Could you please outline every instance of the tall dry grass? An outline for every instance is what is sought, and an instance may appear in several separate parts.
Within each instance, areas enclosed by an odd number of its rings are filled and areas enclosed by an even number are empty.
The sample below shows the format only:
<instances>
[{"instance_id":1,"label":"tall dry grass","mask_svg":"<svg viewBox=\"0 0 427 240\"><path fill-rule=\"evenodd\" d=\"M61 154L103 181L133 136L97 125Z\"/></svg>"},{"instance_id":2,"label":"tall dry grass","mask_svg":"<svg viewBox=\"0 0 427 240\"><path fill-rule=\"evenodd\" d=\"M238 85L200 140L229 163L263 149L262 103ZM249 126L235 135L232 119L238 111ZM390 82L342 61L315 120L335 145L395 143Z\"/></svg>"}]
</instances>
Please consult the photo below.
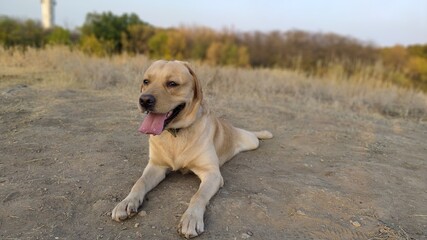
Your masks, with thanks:
<instances>
[{"instance_id":1,"label":"tall dry grass","mask_svg":"<svg viewBox=\"0 0 427 240\"><path fill-rule=\"evenodd\" d=\"M250 69L227 67L216 67L195 63L193 67L204 86L205 95L209 101L213 96L218 100L255 101L269 102L273 106L286 107L287 103L292 102L338 108L350 109L357 112L362 111L375 112L386 116L417 119L423 121L427 119L427 96L421 92L400 88L377 79L375 74L382 74L379 68L362 69L351 78L348 78L338 69L321 78L308 76L304 72L275 69ZM106 58L90 57L78 51L72 51L67 48L54 47L42 50L30 49L25 53L0 50L0 80L3 84L26 83L45 87L78 88L97 90L105 90L119 94L132 100L138 93L138 87L142 80L142 73L152 61L143 56L129 56L123 55Z\"/></svg>"}]
</instances>

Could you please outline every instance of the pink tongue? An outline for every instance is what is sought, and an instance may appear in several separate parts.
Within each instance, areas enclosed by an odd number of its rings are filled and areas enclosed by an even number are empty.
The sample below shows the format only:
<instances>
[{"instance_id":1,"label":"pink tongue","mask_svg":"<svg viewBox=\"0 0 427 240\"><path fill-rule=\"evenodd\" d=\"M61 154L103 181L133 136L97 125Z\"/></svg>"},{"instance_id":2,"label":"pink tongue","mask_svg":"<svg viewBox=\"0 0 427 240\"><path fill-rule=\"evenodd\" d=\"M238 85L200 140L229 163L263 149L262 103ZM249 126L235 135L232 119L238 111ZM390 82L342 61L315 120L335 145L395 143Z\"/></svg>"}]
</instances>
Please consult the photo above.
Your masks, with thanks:
<instances>
[{"instance_id":1,"label":"pink tongue","mask_svg":"<svg viewBox=\"0 0 427 240\"><path fill-rule=\"evenodd\" d=\"M139 129L141 133L149 134L158 135L163 131L164 123L167 117L167 113L164 114L160 113L154 113L150 112L144 119Z\"/></svg>"}]
</instances>

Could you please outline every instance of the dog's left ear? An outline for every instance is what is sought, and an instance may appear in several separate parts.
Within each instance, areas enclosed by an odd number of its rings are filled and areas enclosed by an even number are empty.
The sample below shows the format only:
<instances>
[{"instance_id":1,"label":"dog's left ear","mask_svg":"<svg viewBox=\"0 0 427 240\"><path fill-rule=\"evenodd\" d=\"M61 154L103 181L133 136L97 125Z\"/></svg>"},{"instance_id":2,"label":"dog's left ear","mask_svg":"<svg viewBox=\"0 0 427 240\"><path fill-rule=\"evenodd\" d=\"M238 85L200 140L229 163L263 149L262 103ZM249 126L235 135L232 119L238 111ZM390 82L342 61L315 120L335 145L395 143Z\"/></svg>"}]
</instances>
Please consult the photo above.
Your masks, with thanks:
<instances>
[{"instance_id":1,"label":"dog's left ear","mask_svg":"<svg viewBox=\"0 0 427 240\"><path fill-rule=\"evenodd\" d=\"M195 84L194 95L194 99L197 100L202 101L203 97L203 94L201 84L197 77L195 73L191 68L188 62L182 61L177 61L183 64L189 71L193 78Z\"/></svg>"}]
</instances>

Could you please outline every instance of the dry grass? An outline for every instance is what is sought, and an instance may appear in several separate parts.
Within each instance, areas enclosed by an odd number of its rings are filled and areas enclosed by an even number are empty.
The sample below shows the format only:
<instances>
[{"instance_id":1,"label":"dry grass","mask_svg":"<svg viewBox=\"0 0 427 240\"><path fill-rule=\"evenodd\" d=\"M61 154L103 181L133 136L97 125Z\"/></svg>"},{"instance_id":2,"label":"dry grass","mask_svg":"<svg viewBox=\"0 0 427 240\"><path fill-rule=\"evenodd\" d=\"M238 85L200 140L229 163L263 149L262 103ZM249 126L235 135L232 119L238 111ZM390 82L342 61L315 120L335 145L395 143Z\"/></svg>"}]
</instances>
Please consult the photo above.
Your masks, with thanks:
<instances>
[{"instance_id":1,"label":"dry grass","mask_svg":"<svg viewBox=\"0 0 427 240\"><path fill-rule=\"evenodd\" d=\"M210 95L220 100L231 95L237 100L272 102L278 107L286 107L287 103L294 101L315 106L331 107L342 109L350 109L357 112L364 111L379 113L386 116L416 119L422 121L427 120L427 96L422 93L400 88L377 80L374 75L361 73L350 79L346 79L339 71L321 79L307 76L303 73L293 71L274 69L240 69L228 67L213 67L201 64L195 64L194 69L205 86L204 90L208 99ZM0 84L16 84L17 79L23 83L54 87L81 88L100 90L107 89L114 89L118 93L133 98L137 93L143 72L152 61L143 56L115 56L111 58L99 58L86 56L80 52L56 47L43 50L31 49L24 54L19 52L8 52L0 49Z\"/></svg>"}]
</instances>

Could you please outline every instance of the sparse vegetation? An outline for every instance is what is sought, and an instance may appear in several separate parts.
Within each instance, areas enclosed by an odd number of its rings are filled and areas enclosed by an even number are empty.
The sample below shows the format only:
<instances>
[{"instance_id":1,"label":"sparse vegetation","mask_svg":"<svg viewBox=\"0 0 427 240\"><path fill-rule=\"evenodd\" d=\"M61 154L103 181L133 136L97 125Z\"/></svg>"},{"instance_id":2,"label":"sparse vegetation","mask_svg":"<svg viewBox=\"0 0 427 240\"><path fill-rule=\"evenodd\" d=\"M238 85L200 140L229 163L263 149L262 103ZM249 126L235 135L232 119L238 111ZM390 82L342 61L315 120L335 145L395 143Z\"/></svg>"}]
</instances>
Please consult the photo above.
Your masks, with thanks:
<instances>
[{"instance_id":1,"label":"sparse vegetation","mask_svg":"<svg viewBox=\"0 0 427 240\"><path fill-rule=\"evenodd\" d=\"M299 71L293 71L281 69L257 69L226 67L216 67L205 64L193 64L198 75L205 85L206 96L215 95L217 99L226 94L231 94L240 99L251 99L255 98L260 101L274 102L280 106L286 106L288 100L329 107L351 109L355 111L367 111L379 113L386 116L426 120L427 114L427 96L422 92L398 87L374 77L382 69L360 67L359 74L348 77L338 68L323 77L309 76ZM99 58L86 55L79 51L75 51L62 47L49 47L42 51L31 48L24 53L1 50L0 55L0 63L3 69L1 74L13 74L13 71L20 71L20 66L31 66L31 77L27 80L32 83L45 79L40 83L63 86L68 85L81 88L98 89L122 89L124 94L137 91L137 87L140 83L143 70L149 65L150 60L142 55L131 56L125 55L116 55L109 58Z\"/></svg>"},{"instance_id":2,"label":"sparse vegetation","mask_svg":"<svg viewBox=\"0 0 427 240\"><path fill-rule=\"evenodd\" d=\"M135 14L129 14L115 15L110 12L103 13L88 13L84 25L74 32L58 27L49 31L44 31L39 23L31 20L23 21L4 17L0 18L0 44L7 49L17 48L23 51L28 47L42 48L48 45L66 45L78 48L86 54L101 57L109 57L113 55L125 54L129 55L142 54L153 59L158 58L186 60L204 62L213 65L243 67L268 68L276 68L299 72L314 78L328 78L332 75L341 78L352 79L365 78L388 82L398 86L410 89L417 89L427 92L427 45L397 46L383 48L352 38L330 33L312 33L299 30L294 30L286 32L275 31L267 33L257 32L250 32L242 33L229 30L217 31L204 27L195 26L164 29L153 26L143 21Z\"/></svg>"}]
</instances>

